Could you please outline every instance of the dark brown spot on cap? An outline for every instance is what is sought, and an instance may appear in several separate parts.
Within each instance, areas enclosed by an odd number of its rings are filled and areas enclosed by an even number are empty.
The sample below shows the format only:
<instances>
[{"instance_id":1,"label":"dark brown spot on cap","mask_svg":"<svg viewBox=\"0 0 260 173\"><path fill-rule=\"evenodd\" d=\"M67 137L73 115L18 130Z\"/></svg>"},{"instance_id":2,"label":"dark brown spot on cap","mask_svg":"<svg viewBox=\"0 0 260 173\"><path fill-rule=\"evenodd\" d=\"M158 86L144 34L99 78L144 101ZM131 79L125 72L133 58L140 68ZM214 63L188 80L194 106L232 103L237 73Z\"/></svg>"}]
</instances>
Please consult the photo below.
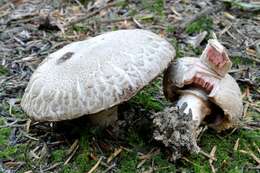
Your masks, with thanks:
<instances>
[{"instance_id":1,"label":"dark brown spot on cap","mask_svg":"<svg viewBox=\"0 0 260 173\"><path fill-rule=\"evenodd\" d=\"M57 60L56 64L58 65L65 62L67 60L71 58L74 53L72 52L68 52L66 53Z\"/></svg>"}]
</instances>

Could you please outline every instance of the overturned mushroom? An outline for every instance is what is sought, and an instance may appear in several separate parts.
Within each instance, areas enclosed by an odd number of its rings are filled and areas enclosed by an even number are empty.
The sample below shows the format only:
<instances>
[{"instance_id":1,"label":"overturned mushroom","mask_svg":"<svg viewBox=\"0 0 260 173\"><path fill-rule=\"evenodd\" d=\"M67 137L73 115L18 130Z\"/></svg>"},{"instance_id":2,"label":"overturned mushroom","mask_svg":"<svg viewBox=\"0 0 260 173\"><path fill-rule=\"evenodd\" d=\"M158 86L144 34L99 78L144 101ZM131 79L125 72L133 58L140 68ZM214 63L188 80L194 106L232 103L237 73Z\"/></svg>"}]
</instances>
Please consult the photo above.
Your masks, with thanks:
<instances>
[{"instance_id":1,"label":"overturned mushroom","mask_svg":"<svg viewBox=\"0 0 260 173\"><path fill-rule=\"evenodd\" d=\"M221 131L238 125L239 119L242 114L243 108L240 89L236 82L227 72L231 67L231 63L224 47L216 40L209 40L208 44L200 58L187 57L179 59L175 62L166 70L163 82L165 97L173 102L177 102L176 105L179 109L173 111L173 108L169 108L162 112L155 115L154 123L156 128L154 135L155 139L161 141L175 151L174 159L180 157L183 150L186 150L198 152L199 150L196 141L197 136L196 131L203 120L206 121L210 126L218 131ZM176 122L172 121L172 119L178 119ZM179 119L185 119L185 121L181 120Z\"/></svg>"},{"instance_id":2,"label":"overturned mushroom","mask_svg":"<svg viewBox=\"0 0 260 173\"><path fill-rule=\"evenodd\" d=\"M26 89L21 102L22 109L33 119L39 121L57 121L77 118L86 114L90 115L93 122L101 125L105 125L117 119L117 105L128 100L132 97L141 89L162 72L169 64L175 55L175 50L166 40L155 34L149 31L134 29L136 30L122 30L106 33L84 41L74 42L51 54L41 63L32 76Z\"/></svg>"}]
</instances>

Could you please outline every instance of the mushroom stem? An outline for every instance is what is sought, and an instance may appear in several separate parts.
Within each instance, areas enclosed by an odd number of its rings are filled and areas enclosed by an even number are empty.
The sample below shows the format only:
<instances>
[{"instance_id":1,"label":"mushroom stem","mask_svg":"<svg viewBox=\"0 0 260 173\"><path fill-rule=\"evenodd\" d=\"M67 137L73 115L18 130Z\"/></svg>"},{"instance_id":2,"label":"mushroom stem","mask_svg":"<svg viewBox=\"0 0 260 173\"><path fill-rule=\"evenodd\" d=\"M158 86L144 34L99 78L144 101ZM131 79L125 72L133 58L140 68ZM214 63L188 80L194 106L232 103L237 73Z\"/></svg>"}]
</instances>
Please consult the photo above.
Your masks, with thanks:
<instances>
[{"instance_id":1,"label":"mushroom stem","mask_svg":"<svg viewBox=\"0 0 260 173\"><path fill-rule=\"evenodd\" d=\"M188 114L190 109L192 112L192 120L196 121L197 126L199 126L205 117L210 114L211 110L209 107L206 94L201 90L195 89L191 89L193 90L184 90L180 91L181 95L179 100L177 102L177 107L181 108L184 103L187 103L187 106L184 111L185 114Z\"/></svg>"},{"instance_id":2,"label":"mushroom stem","mask_svg":"<svg viewBox=\"0 0 260 173\"><path fill-rule=\"evenodd\" d=\"M108 109L95 114L88 115L89 117L90 122L95 125L103 127L110 125L115 122L118 118L118 106L114 106L114 107Z\"/></svg>"}]
</instances>

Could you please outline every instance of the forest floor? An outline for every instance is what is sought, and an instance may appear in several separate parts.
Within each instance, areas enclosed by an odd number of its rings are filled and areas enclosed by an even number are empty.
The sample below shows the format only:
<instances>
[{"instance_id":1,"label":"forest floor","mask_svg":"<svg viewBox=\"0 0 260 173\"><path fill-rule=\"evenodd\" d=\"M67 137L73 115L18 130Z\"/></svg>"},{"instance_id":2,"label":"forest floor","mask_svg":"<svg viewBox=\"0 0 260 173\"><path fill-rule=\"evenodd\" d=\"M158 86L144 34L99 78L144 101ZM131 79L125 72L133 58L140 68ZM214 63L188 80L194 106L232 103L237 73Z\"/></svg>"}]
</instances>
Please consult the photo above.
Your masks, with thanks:
<instances>
[{"instance_id":1,"label":"forest floor","mask_svg":"<svg viewBox=\"0 0 260 173\"><path fill-rule=\"evenodd\" d=\"M8 173L21 172L27 173L42 172L64 172L68 173L99 172L141 172L145 173L160 172L228 172L232 173L241 172L260 172L260 50L260 4L255 1L246 1L224 0L220 1L206 0L98 0L0 0L0 172ZM188 153L174 163L169 161L170 152L152 139L151 116L156 112L160 111L170 103L164 99L161 83L161 76L129 101L119 106L119 123L124 124L118 127L97 128L90 125L84 117L75 120L56 123L46 123L32 122L21 109L20 102L25 88L32 73L43 59L49 54L71 42L81 40L98 35L107 31L130 28L141 28L150 30L166 38L176 49L178 58L186 56L199 56L207 43L214 33L222 44L226 47L233 63L230 73L240 85L242 91L244 107L243 118L239 127L219 133L203 125L204 132L199 139L198 143L202 150L217 159L213 160L202 154Z\"/></svg>"}]
</instances>

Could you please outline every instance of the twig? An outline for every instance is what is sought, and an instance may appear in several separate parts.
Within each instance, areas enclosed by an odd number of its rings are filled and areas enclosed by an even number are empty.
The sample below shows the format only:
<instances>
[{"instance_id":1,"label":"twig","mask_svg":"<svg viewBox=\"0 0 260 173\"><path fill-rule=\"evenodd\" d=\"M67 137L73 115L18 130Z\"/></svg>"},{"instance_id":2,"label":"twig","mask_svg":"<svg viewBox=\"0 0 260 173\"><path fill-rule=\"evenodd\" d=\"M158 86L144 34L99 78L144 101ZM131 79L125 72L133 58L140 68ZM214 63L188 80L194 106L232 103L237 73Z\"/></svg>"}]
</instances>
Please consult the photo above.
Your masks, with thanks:
<instances>
[{"instance_id":1,"label":"twig","mask_svg":"<svg viewBox=\"0 0 260 173\"><path fill-rule=\"evenodd\" d=\"M137 169L141 168L143 164L148 160L145 159L143 160L137 165Z\"/></svg>"},{"instance_id":2,"label":"twig","mask_svg":"<svg viewBox=\"0 0 260 173\"><path fill-rule=\"evenodd\" d=\"M260 150L258 146L257 146L255 142L253 144L257 150L260 155Z\"/></svg>"},{"instance_id":3,"label":"twig","mask_svg":"<svg viewBox=\"0 0 260 173\"><path fill-rule=\"evenodd\" d=\"M77 145L70 156L69 157L64 163L64 165L67 165L68 163L75 154L76 152L79 147L79 145Z\"/></svg>"},{"instance_id":4,"label":"twig","mask_svg":"<svg viewBox=\"0 0 260 173\"><path fill-rule=\"evenodd\" d=\"M203 126L205 127L201 127L199 130L198 132L197 130L198 138L197 136L197 141L200 141L201 138L205 132L208 128L208 126Z\"/></svg>"},{"instance_id":5,"label":"twig","mask_svg":"<svg viewBox=\"0 0 260 173\"><path fill-rule=\"evenodd\" d=\"M111 154L107 160L107 163L110 163L115 157L121 153L123 149L122 148L121 146L119 149L115 149L115 151Z\"/></svg>"},{"instance_id":6,"label":"twig","mask_svg":"<svg viewBox=\"0 0 260 173\"><path fill-rule=\"evenodd\" d=\"M138 22L136 18L133 18L133 22L137 25L138 28L144 28L142 24L139 22Z\"/></svg>"},{"instance_id":7,"label":"twig","mask_svg":"<svg viewBox=\"0 0 260 173\"><path fill-rule=\"evenodd\" d=\"M243 114L243 116L241 117L246 118L247 116L247 114L250 103L248 102L247 102L244 107Z\"/></svg>"},{"instance_id":8,"label":"twig","mask_svg":"<svg viewBox=\"0 0 260 173\"><path fill-rule=\"evenodd\" d=\"M260 165L260 159L251 151L239 150L240 153L248 154L249 155Z\"/></svg>"},{"instance_id":9,"label":"twig","mask_svg":"<svg viewBox=\"0 0 260 173\"><path fill-rule=\"evenodd\" d=\"M116 166L116 164L114 163L108 167L103 173L107 173L108 172Z\"/></svg>"},{"instance_id":10,"label":"twig","mask_svg":"<svg viewBox=\"0 0 260 173\"><path fill-rule=\"evenodd\" d=\"M201 165L199 165L193 162L187 158L186 157L182 157L182 159L189 163L190 163L196 166L201 167Z\"/></svg>"},{"instance_id":11,"label":"twig","mask_svg":"<svg viewBox=\"0 0 260 173\"><path fill-rule=\"evenodd\" d=\"M193 16L189 19L188 19L183 23L181 24L179 29L183 30L189 25L193 22L202 17L211 13L214 13L218 11L222 8L222 5L215 5L217 6L213 6L206 8L200 12Z\"/></svg>"},{"instance_id":12,"label":"twig","mask_svg":"<svg viewBox=\"0 0 260 173\"><path fill-rule=\"evenodd\" d=\"M36 138L31 136L22 130L20 132L26 137L33 140L38 141L40 140Z\"/></svg>"},{"instance_id":13,"label":"twig","mask_svg":"<svg viewBox=\"0 0 260 173\"><path fill-rule=\"evenodd\" d=\"M260 166L260 160L251 150L249 154Z\"/></svg>"},{"instance_id":14,"label":"twig","mask_svg":"<svg viewBox=\"0 0 260 173\"><path fill-rule=\"evenodd\" d=\"M26 126L25 130L26 128L26 133L29 133L30 129L30 127L32 120L30 119L29 118L26 122Z\"/></svg>"},{"instance_id":15,"label":"twig","mask_svg":"<svg viewBox=\"0 0 260 173\"><path fill-rule=\"evenodd\" d=\"M52 170L57 167L61 165L63 163L56 163L51 166L43 170L42 171L42 172L46 172Z\"/></svg>"},{"instance_id":16,"label":"twig","mask_svg":"<svg viewBox=\"0 0 260 173\"><path fill-rule=\"evenodd\" d=\"M237 151L238 149L240 139L239 137L236 141L236 142L233 149L235 150L233 151Z\"/></svg>"},{"instance_id":17,"label":"twig","mask_svg":"<svg viewBox=\"0 0 260 173\"><path fill-rule=\"evenodd\" d=\"M75 149L77 145L78 147L78 143L79 141L77 138L73 143L69 149L67 153L69 156Z\"/></svg>"},{"instance_id":18,"label":"twig","mask_svg":"<svg viewBox=\"0 0 260 173\"><path fill-rule=\"evenodd\" d=\"M93 11L94 12L92 12L85 16L79 17L79 18L75 20L70 22L71 23L67 23L65 26L64 24L64 28L71 26L73 26L73 25L89 18L92 17L97 14L101 11L108 8L118 5L120 3L125 2L123 1L115 1L117 2L110 3L105 6Z\"/></svg>"},{"instance_id":19,"label":"twig","mask_svg":"<svg viewBox=\"0 0 260 173\"><path fill-rule=\"evenodd\" d=\"M142 167L142 166L146 161L150 159L154 156L160 153L160 149L156 148L152 148L148 153L140 156L139 159L141 159L141 161L137 166L138 169Z\"/></svg>"},{"instance_id":20,"label":"twig","mask_svg":"<svg viewBox=\"0 0 260 173\"><path fill-rule=\"evenodd\" d=\"M200 150L199 153L200 153L208 158L213 160L216 161L218 160L214 157L213 157L207 153L202 150Z\"/></svg>"},{"instance_id":21,"label":"twig","mask_svg":"<svg viewBox=\"0 0 260 173\"><path fill-rule=\"evenodd\" d=\"M80 7L83 11L87 11L85 7L83 6L79 0L74 0Z\"/></svg>"},{"instance_id":22,"label":"twig","mask_svg":"<svg viewBox=\"0 0 260 173\"><path fill-rule=\"evenodd\" d=\"M213 173L217 172L216 171L216 170L213 165L213 160L211 159L209 159L209 162L212 172ZM211 151L210 154L210 155L213 159L215 157L216 147L217 146L214 146Z\"/></svg>"},{"instance_id":23,"label":"twig","mask_svg":"<svg viewBox=\"0 0 260 173\"><path fill-rule=\"evenodd\" d=\"M31 170L27 171L23 172L25 173L33 173L33 171Z\"/></svg>"},{"instance_id":24,"label":"twig","mask_svg":"<svg viewBox=\"0 0 260 173\"><path fill-rule=\"evenodd\" d=\"M246 58L250 60L257 62L255 63L260 63L260 59L252 57L253 56L244 55L243 53L239 52L230 52L230 57L239 57Z\"/></svg>"},{"instance_id":25,"label":"twig","mask_svg":"<svg viewBox=\"0 0 260 173\"><path fill-rule=\"evenodd\" d=\"M219 38L220 37L230 29L232 25L232 23L228 24L219 34Z\"/></svg>"},{"instance_id":26,"label":"twig","mask_svg":"<svg viewBox=\"0 0 260 173\"><path fill-rule=\"evenodd\" d=\"M92 173L96 170L103 158L104 157L100 157L100 158L97 162L87 173Z\"/></svg>"},{"instance_id":27,"label":"twig","mask_svg":"<svg viewBox=\"0 0 260 173\"><path fill-rule=\"evenodd\" d=\"M112 23L124 21L128 20L132 20L132 17L124 17L123 18L119 18L109 19L105 19L98 22L102 23Z\"/></svg>"}]
</instances>

